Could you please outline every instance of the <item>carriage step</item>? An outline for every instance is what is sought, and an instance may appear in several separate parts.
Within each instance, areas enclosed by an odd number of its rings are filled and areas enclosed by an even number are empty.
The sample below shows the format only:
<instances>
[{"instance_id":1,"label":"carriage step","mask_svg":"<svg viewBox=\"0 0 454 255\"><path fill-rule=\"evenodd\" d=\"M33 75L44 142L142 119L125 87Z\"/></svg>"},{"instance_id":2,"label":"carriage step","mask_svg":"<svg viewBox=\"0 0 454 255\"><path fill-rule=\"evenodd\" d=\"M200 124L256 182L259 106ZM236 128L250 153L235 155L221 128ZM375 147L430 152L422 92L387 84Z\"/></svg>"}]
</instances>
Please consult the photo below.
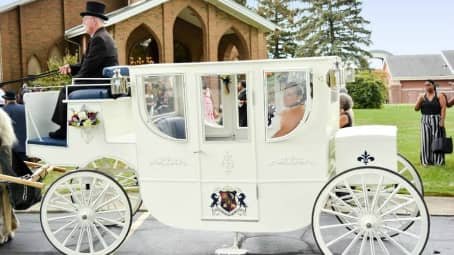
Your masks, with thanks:
<instances>
[{"instance_id":1,"label":"carriage step","mask_svg":"<svg viewBox=\"0 0 454 255\"><path fill-rule=\"evenodd\" d=\"M216 250L215 253L217 255L243 255L248 253L248 251L244 249L240 249L235 247L231 247L229 248L221 248Z\"/></svg>"},{"instance_id":2,"label":"carriage step","mask_svg":"<svg viewBox=\"0 0 454 255\"><path fill-rule=\"evenodd\" d=\"M44 145L48 146L52 146L67 147L67 143L66 139L56 139L48 137L42 137L41 139L37 138L28 140L28 144Z\"/></svg>"}]
</instances>

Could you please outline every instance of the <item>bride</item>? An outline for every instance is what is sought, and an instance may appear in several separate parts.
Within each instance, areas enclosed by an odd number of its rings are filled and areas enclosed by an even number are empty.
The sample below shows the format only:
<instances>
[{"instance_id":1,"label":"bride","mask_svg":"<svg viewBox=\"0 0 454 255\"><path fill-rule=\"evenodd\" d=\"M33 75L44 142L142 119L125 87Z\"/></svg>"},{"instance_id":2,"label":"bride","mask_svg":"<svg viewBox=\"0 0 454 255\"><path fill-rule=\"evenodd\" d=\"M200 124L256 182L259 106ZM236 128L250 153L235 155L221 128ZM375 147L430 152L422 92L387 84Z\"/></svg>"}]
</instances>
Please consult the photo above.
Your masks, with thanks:
<instances>
[{"instance_id":1,"label":"bride","mask_svg":"<svg viewBox=\"0 0 454 255\"><path fill-rule=\"evenodd\" d=\"M12 240L14 236L14 232L18 226L18 222L11 206L8 194L8 190L6 184L0 183L0 246ZM0 107L0 173L4 173L11 169L12 159L12 154L11 150L13 145L16 141L16 138L13 129L11 120L7 114Z\"/></svg>"}]
</instances>

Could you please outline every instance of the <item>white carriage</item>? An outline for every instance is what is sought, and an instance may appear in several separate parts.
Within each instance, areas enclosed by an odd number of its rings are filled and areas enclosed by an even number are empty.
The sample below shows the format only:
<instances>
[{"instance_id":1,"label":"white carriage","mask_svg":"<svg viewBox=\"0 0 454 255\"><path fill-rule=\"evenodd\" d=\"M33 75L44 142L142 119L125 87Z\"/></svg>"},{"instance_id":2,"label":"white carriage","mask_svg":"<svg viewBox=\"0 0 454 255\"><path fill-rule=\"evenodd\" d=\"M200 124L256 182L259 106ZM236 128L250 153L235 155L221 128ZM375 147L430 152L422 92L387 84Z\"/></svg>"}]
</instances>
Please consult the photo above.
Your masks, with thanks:
<instances>
[{"instance_id":1,"label":"white carriage","mask_svg":"<svg viewBox=\"0 0 454 255\"><path fill-rule=\"evenodd\" d=\"M73 171L56 180L48 189L41 205L41 219L44 232L54 247L64 254L107 254L117 249L126 238L134 213L140 205L138 185L145 205L159 221L175 227L208 230L240 232L280 232L294 230L312 224L315 239L323 254L413 254L421 254L429 237L429 217L422 195L422 185L418 174L408 161L397 153L396 128L391 126L363 126L338 130L339 106L339 87L343 82L343 72L338 67L339 59L334 57L300 59L151 65L116 67L130 79L131 97L101 98L104 92L87 93L68 97L68 117L75 111L97 112L100 124L90 127L68 127L68 139L58 146L43 135L56 128L49 120L57 97L55 92L26 93L28 142L27 153L55 165L71 165L85 170ZM246 101L239 101L236 85L241 80L247 81ZM247 126L239 125L239 106L247 104ZM224 251L236 254L242 252L237 246ZM106 161L110 171L101 171Z\"/></svg>"}]
</instances>

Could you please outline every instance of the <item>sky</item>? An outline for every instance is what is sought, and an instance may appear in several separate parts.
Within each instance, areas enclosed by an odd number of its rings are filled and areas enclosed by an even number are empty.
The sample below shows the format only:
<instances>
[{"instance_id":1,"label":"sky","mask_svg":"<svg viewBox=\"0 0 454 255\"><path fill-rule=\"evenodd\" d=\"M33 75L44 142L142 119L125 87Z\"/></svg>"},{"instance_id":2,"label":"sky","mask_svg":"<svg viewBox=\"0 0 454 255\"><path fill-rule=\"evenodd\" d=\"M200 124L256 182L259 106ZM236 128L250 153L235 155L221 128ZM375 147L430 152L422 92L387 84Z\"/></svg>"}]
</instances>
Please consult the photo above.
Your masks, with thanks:
<instances>
[{"instance_id":1,"label":"sky","mask_svg":"<svg viewBox=\"0 0 454 255\"><path fill-rule=\"evenodd\" d=\"M373 43L368 50L385 50L397 55L406 54L435 54L439 53L443 50L454 50L454 0L363 0L363 9L362 16L372 23L367 27L373 32L371 38ZM9 3L16 0L0 0L0 7ZM249 2L255 3L258 0L249 0Z\"/></svg>"}]
</instances>

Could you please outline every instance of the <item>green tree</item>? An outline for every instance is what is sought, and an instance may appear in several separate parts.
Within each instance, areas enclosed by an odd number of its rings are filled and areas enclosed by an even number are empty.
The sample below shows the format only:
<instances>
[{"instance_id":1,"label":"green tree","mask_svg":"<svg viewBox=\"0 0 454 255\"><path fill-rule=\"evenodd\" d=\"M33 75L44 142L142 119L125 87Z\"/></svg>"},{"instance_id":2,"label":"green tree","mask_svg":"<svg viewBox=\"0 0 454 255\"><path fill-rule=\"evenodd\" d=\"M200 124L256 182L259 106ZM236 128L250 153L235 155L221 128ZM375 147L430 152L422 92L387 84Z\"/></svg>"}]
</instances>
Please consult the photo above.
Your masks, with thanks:
<instances>
[{"instance_id":1,"label":"green tree","mask_svg":"<svg viewBox=\"0 0 454 255\"><path fill-rule=\"evenodd\" d=\"M247 7L247 0L233 0L236 2L242 5Z\"/></svg>"},{"instance_id":2,"label":"green tree","mask_svg":"<svg viewBox=\"0 0 454 255\"><path fill-rule=\"evenodd\" d=\"M296 39L296 24L295 20L299 14L299 9L290 7L290 3L295 2L294 0L259 0L257 12L261 15L280 27L282 29L271 32L267 37L267 43L269 55L273 58L286 58L295 56L297 46Z\"/></svg>"},{"instance_id":3,"label":"green tree","mask_svg":"<svg viewBox=\"0 0 454 255\"><path fill-rule=\"evenodd\" d=\"M380 74L376 73L372 71L365 70L357 73L355 77L355 81L347 84L347 89L352 98L354 102L354 108L381 108L382 105L387 97L387 90L384 82Z\"/></svg>"},{"instance_id":4,"label":"green tree","mask_svg":"<svg viewBox=\"0 0 454 255\"><path fill-rule=\"evenodd\" d=\"M362 47L369 46L371 42L370 37L371 33L366 27L370 22L365 19L361 16L361 0L302 0L304 7L302 10L302 17L300 20L301 28L298 32L298 37L303 43L298 49L297 56L318 56L335 55L341 57L344 62L353 63L364 68L367 64L366 58L372 55Z\"/></svg>"},{"instance_id":5,"label":"green tree","mask_svg":"<svg viewBox=\"0 0 454 255\"><path fill-rule=\"evenodd\" d=\"M34 80L29 84L32 86L46 87L47 86L59 86L66 85L71 83L71 77L67 75L57 74L53 75L52 75ZM77 61L77 56L67 54L62 58L64 59L52 58L47 61L48 70L55 70L59 68L61 66L65 64L75 64Z\"/></svg>"}]
</instances>

